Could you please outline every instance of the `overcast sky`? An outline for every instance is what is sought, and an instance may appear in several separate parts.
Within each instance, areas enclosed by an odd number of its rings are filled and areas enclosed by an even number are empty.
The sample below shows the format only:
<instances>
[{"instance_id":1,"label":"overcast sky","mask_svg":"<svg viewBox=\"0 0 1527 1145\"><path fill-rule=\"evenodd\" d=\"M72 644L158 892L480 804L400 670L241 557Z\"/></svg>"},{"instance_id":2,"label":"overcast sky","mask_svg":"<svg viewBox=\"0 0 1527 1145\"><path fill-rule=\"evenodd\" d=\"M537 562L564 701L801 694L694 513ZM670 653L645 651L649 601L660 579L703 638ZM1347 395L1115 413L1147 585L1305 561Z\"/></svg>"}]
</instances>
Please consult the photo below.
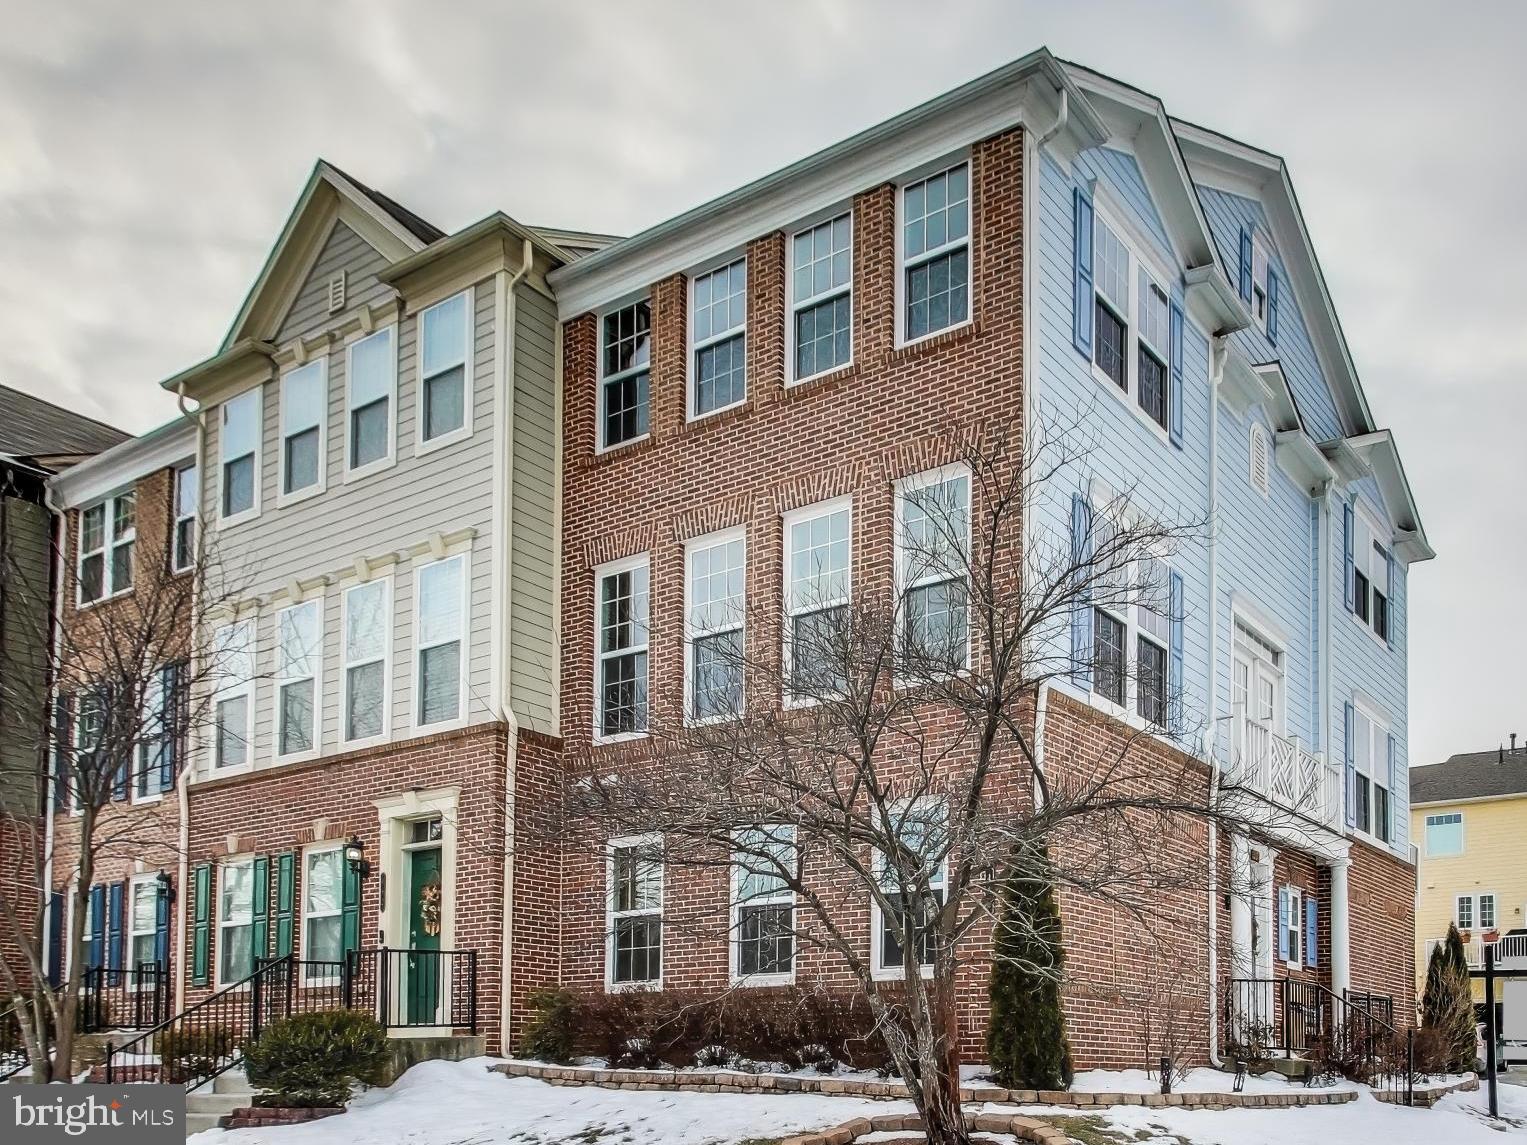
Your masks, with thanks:
<instances>
[{"instance_id":1,"label":"overcast sky","mask_svg":"<svg viewBox=\"0 0 1527 1145\"><path fill-rule=\"evenodd\" d=\"M1411 761L1428 762L1527 730L1518 665L1525 661L1524 415L1527 411L1527 229L1520 219L1527 158L1517 115L1527 4L1326 3L1322 0L1191 3L887 3L883 0L748 3L420 3L0 0L0 380L138 432L174 415L159 380L214 352L317 156L324 156L451 231L499 208L528 223L630 234L1043 45L1162 97L1169 111L1285 156L1377 421L1395 430L1438 560L1411 570Z\"/></svg>"}]
</instances>

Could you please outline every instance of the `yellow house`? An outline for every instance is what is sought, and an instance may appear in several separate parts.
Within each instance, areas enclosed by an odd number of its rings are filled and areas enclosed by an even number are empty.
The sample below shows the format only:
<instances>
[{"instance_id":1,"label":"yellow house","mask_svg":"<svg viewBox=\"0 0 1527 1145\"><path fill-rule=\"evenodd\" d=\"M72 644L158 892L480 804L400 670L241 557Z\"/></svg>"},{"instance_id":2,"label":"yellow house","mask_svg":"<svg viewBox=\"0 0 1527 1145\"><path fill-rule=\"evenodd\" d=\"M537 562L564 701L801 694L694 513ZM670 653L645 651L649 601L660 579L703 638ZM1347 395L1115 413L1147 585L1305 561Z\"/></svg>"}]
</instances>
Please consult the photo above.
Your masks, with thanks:
<instances>
[{"instance_id":1,"label":"yellow house","mask_svg":"<svg viewBox=\"0 0 1527 1145\"><path fill-rule=\"evenodd\" d=\"M1514 735L1512 748L1454 755L1444 762L1410 769L1411 837L1418 849L1418 900L1416 909L1418 998L1421 992L1432 947L1445 937L1449 921L1458 924L1472 966L1483 966L1483 947L1509 935L1522 935L1497 946L1497 962L1527 952L1527 746L1517 749ZM1483 985L1475 979L1475 1001L1483 1000Z\"/></svg>"}]
</instances>

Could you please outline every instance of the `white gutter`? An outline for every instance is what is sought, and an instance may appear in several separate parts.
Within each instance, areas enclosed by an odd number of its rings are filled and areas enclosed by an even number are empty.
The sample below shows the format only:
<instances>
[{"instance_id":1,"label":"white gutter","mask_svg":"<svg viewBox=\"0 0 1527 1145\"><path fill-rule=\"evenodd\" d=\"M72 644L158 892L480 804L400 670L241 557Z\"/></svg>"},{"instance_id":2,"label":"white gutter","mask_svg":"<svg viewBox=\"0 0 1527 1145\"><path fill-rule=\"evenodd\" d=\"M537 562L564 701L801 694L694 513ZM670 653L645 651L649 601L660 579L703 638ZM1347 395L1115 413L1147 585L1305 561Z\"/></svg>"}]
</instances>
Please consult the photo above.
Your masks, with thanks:
<instances>
[{"instance_id":1,"label":"white gutter","mask_svg":"<svg viewBox=\"0 0 1527 1145\"><path fill-rule=\"evenodd\" d=\"M1210 344L1209 444L1209 618L1208 709L1212 714L1217 707L1218 616L1217 552L1218 499L1218 395L1227 349L1224 336L1212 336ZM1221 1066L1218 1042L1218 1009L1216 994L1218 983L1218 828L1212 816L1208 825L1208 971L1208 1052L1211 1065ZM1221 769L1215 755L1217 722L1211 719L1204 733L1206 753L1210 769L1210 808L1217 799Z\"/></svg>"}]
</instances>

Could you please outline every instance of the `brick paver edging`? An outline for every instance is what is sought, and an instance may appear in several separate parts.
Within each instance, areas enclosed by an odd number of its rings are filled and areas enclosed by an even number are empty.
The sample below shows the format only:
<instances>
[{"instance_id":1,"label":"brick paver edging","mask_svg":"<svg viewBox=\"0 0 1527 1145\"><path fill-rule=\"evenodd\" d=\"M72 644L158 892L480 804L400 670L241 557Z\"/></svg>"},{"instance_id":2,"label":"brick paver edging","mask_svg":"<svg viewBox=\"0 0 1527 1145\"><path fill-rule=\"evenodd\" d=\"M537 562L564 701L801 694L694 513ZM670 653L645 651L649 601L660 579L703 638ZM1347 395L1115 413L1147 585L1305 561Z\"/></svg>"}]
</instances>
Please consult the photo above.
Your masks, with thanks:
<instances>
[{"instance_id":1,"label":"brick paver edging","mask_svg":"<svg viewBox=\"0 0 1527 1145\"><path fill-rule=\"evenodd\" d=\"M915 1113L858 1118L828 1129L782 1139L779 1145L848 1145L868 1133L906 1132L920 1134L907 1139L909 1143L921 1140L922 1121ZM1012 1114L982 1113L966 1117L966 1125L975 1132L1009 1134L1021 1140L1034 1142L1038 1145L1077 1145L1065 1132L1034 1118ZM898 1145L893 1141L885 1141L882 1145Z\"/></svg>"},{"instance_id":2,"label":"brick paver edging","mask_svg":"<svg viewBox=\"0 0 1527 1145\"><path fill-rule=\"evenodd\" d=\"M1416 1086L1414 1092L1414 1105L1431 1108L1442 1098L1453 1092L1473 1092L1478 1090L1480 1083L1477 1075L1470 1074L1455 1082L1430 1087ZM1391 1104L1404 1104L1404 1090L1374 1090L1374 1096L1378 1101Z\"/></svg>"},{"instance_id":3,"label":"brick paver edging","mask_svg":"<svg viewBox=\"0 0 1527 1145\"><path fill-rule=\"evenodd\" d=\"M522 1061L508 1061L489 1068L511 1077L531 1077L556 1085L585 1085L628 1090L686 1090L698 1092L765 1093L799 1092L901 1100L908 1099L902 1082L742 1073L730 1071L622 1070L553 1065ZM1058 1091L1011 1090L990 1086L962 1086L961 1102L1079 1107L1130 1105L1151 1107L1226 1108L1273 1108L1344 1104L1356 1100L1357 1092L1350 1090L1272 1094L1220 1093L1097 1093Z\"/></svg>"}]
</instances>

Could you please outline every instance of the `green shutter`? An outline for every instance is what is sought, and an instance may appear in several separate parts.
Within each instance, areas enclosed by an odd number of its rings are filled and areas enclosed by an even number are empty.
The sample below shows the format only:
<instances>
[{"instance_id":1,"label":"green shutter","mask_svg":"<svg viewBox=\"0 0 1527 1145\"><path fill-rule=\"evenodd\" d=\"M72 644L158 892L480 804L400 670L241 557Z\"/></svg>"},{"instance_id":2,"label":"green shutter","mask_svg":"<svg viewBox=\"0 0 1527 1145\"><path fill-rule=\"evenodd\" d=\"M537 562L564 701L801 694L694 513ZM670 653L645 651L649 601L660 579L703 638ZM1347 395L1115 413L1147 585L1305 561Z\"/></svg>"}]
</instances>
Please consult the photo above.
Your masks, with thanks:
<instances>
[{"instance_id":1,"label":"green shutter","mask_svg":"<svg viewBox=\"0 0 1527 1145\"><path fill-rule=\"evenodd\" d=\"M201 864L194 869L192 878L193 888L193 914L192 981L194 985L207 985L210 979L211 883L212 864Z\"/></svg>"},{"instance_id":2,"label":"green shutter","mask_svg":"<svg viewBox=\"0 0 1527 1145\"><path fill-rule=\"evenodd\" d=\"M269 956L269 856L258 856L252 862L252 911L251 942L255 969L261 960Z\"/></svg>"},{"instance_id":3,"label":"green shutter","mask_svg":"<svg viewBox=\"0 0 1527 1145\"><path fill-rule=\"evenodd\" d=\"M344 866L342 908L342 933L343 949L346 954L360 948L360 913L361 883L359 871L347 862Z\"/></svg>"},{"instance_id":4,"label":"green shutter","mask_svg":"<svg viewBox=\"0 0 1527 1145\"><path fill-rule=\"evenodd\" d=\"M277 856L277 883L275 925L275 956L279 958L291 954L294 947L295 868L296 856L294 852L288 852Z\"/></svg>"}]
</instances>

